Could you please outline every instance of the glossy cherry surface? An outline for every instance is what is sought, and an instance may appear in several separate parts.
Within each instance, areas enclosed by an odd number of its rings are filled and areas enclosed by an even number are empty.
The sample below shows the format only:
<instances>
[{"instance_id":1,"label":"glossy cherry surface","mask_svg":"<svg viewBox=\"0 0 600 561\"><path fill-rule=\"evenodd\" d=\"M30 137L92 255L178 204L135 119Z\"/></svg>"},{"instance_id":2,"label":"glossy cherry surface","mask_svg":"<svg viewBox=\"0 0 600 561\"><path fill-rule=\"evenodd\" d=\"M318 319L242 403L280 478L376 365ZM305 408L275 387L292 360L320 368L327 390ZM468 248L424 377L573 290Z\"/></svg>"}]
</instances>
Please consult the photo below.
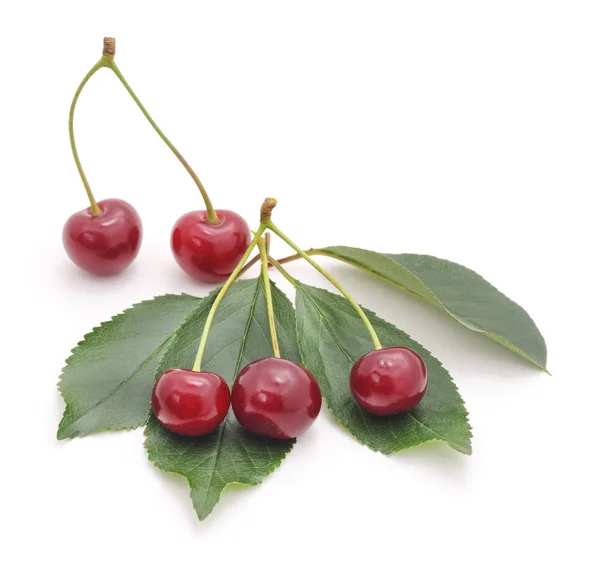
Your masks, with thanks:
<instances>
[{"instance_id":1,"label":"glossy cherry surface","mask_svg":"<svg viewBox=\"0 0 600 561\"><path fill-rule=\"evenodd\" d=\"M206 210L188 212L177 220L172 231L171 240L171 246L173 254L177 262L184 271L196 279L205 282L218 282L226 280L238 263L248 247L251 237L250 230L245 220L237 213L227 210L215 210L220 220L218 224L212 224L206 221L207 214Z\"/></svg>"},{"instance_id":2,"label":"glossy cherry surface","mask_svg":"<svg viewBox=\"0 0 600 561\"><path fill-rule=\"evenodd\" d=\"M249 364L241 370L233 385L232 394L232 408L240 424L249 431L259 435L279 439L285 439L297 437L310 427L318 415L322 401L320 389L313 375L292 361L279 358L263 358Z\"/></svg>"},{"instance_id":3,"label":"glossy cherry surface","mask_svg":"<svg viewBox=\"0 0 600 561\"><path fill-rule=\"evenodd\" d=\"M175 433L188 436L201 436L209 433L216 429L223 421L227 415L230 404L230 391L226 382L218 375L208 372L199 372L182 369L173 369L165 372L157 381L154 387L152 397L152 405L153 411L158 420L169 430Z\"/></svg>"},{"instance_id":4,"label":"glossy cherry surface","mask_svg":"<svg viewBox=\"0 0 600 561\"><path fill-rule=\"evenodd\" d=\"M393 347L373 351L361 357L353 366L350 377L350 387L353 395L358 404L367 411L376 415L390 415L409 411L419 403L425 394L427 383L427 372L425 364L419 354L409 348L401 347Z\"/></svg>"},{"instance_id":5,"label":"glossy cherry surface","mask_svg":"<svg viewBox=\"0 0 600 561\"><path fill-rule=\"evenodd\" d=\"M107 199L97 203L103 213L94 217L91 213L90 207L78 212L69 217L63 229L63 243L66 251L71 260L81 268L95 275L106 276L118 273L130 265L139 251L142 235L142 226L140 217L134 208L128 203L119 199Z\"/></svg>"}]
</instances>

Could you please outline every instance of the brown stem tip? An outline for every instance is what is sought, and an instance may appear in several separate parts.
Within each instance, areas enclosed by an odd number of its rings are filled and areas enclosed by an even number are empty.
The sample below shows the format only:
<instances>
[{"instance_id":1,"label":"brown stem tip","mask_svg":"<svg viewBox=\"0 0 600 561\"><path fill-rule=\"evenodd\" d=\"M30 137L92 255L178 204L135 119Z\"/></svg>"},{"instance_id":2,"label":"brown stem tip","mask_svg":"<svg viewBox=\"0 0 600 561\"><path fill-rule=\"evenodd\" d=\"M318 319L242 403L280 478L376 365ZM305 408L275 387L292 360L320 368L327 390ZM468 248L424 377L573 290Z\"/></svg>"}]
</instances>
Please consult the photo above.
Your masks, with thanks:
<instances>
[{"instance_id":1,"label":"brown stem tip","mask_svg":"<svg viewBox=\"0 0 600 561\"><path fill-rule=\"evenodd\" d=\"M103 56L114 57L115 53L116 46L116 42L115 38L111 37L105 37L103 43Z\"/></svg>"},{"instance_id":2,"label":"brown stem tip","mask_svg":"<svg viewBox=\"0 0 600 561\"><path fill-rule=\"evenodd\" d=\"M260 210L260 218L261 222L268 220L271 218L272 211L277 204L277 200L273 198L267 198L263 203Z\"/></svg>"}]
</instances>

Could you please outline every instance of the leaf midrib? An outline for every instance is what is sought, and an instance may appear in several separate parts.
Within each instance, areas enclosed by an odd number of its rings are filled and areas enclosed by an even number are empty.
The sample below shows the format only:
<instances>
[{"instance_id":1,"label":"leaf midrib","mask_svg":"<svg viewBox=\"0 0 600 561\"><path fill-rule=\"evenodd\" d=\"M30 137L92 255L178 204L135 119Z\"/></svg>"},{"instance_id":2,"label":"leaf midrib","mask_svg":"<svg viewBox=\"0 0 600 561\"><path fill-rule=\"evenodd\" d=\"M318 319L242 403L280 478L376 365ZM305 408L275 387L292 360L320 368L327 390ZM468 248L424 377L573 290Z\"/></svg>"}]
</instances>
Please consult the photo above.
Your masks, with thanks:
<instances>
[{"instance_id":1,"label":"leaf midrib","mask_svg":"<svg viewBox=\"0 0 600 561\"><path fill-rule=\"evenodd\" d=\"M241 344L235 369L233 381L235 381L241 362L248 334L253 317L256 304L262 283L262 280L257 281L255 293L250 308L243 336L240 340ZM228 425L227 418L224 423L219 428L219 432L218 439L215 445L216 446L216 450L213 463L210 469L210 476L207 484L205 488L206 491L204 500L206 503L206 495L211 487L212 482L218 460L222 447L225 432Z\"/></svg>"},{"instance_id":2,"label":"leaf midrib","mask_svg":"<svg viewBox=\"0 0 600 561\"><path fill-rule=\"evenodd\" d=\"M109 392L93 405L85 410L82 414L72 419L70 423L59 432L63 433L66 428L71 427L76 423L80 421L91 412L114 396L118 391L132 380L151 360L155 358L160 351L174 338L175 334L173 334L164 341L145 359L141 362L129 376L117 384L117 386Z\"/></svg>"},{"instance_id":3,"label":"leaf midrib","mask_svg":"<svg viewBox=\"0 0 600 561\"><path fill-rule=\"evenodd\" d=\"M546 372L546 367L539 362L522 349L518 347L504 336L496 332L482 327L471 321L466 320L457 315L446 307L446 306L436 295L418 276L405 266L386 255L378 252L377 256L385 259L395 266L399 267L415 280L431 296L432 300L426 298L414 291L383 274L358 262L351 258L334 253L327 248L313 250L314 253L330 257L358 268L391 284L396 287L409 293L423 301L432 305L442 310L448 315L464 327L474 332L482 334L506 347L510 349ZM368 252L370 250L360 250Z\"/></svg>"}]
</instances>

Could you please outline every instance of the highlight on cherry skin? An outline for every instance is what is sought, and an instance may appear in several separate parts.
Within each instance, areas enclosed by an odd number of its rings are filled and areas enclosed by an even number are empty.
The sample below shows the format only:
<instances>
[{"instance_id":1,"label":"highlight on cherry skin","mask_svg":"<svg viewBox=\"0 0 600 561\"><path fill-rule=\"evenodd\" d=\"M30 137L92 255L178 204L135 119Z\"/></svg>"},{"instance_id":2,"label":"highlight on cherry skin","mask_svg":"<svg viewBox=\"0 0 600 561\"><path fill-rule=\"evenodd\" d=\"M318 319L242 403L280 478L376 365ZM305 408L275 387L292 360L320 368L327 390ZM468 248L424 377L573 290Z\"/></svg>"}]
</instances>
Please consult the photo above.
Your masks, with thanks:
<instances>
[{"instance_id":1,"label":"highlight on cherry skin","mask_svg":"<svg viewBox=\"0 0 600 561\"><path fill-rule=\"evenodd\" d=\"M232 391L232 409L241 426L255 434L276 439L285 439L294 438L305 432L312 424L318 415L322 404L321 393L317 382L310 372L294 362L285 359L269 357L251 362L240 371L234 383Z\"/></svg>"},{"instance_id":2,"label":"highlight on cherry skin","mask_svg":"<svg viewBox=\"0 0 600 561\"><path fill-rule=\"evenodd\" d=\"M93 215L90 207L71 215L64 225L63 232L63 245L70 259L82 269L92 274L100 276L107 276L117 274L131 264L139 252L142 236L142 225L140 217L135 209L128 203L119 199L107 199L97 202L102 213Z\"/></svg>"},{"instance_id":3,"label":"highlight on cherry skin","mask_svg":"<svg viewBox=\"0 0 600 561\"><path fill-rule=\"evenodd\" d=\"M420 355L411 349L404 347L391 347L373 351L359 358L352 368L350 376L350 388L354 398L359 405L368 412L375 415L382 416L408 412L418 404L424 396L427 386L427 370L424 362Z\"/></svg>"},{"instance_id":4,"label":"highlight on cherry skin","mask_svg":"<svg viewBox=\"0 0 600 561\"><path fill-rule=\"evenodd\" d=\"M247 249L251 239L251 233L247 222L238 214L229 210L215 210L219 221L213 224L207 220L208 211L204 210L188 212L178 219L173 228L171 236L171 248L176 261L185 272L194 278L202 282L213 283L225 281L235 268Z\"/></svg>"},{"instance_id":5,"label":"highlight on cherry skin","mask_svg":"<svg viewBox=\"0 0 600 561\"><path fill-rule=\"evenodd\" d=\"M155 416L162 425L172 432L186 436L196 437L205 435L215 430L226 418L230 405L230 392L229 387L225 380L216 374L209 372L199 372L183 369L173 369L167 371L159 377L155 384L152 395L152 408Z\"/></svg>"}]
</instances>

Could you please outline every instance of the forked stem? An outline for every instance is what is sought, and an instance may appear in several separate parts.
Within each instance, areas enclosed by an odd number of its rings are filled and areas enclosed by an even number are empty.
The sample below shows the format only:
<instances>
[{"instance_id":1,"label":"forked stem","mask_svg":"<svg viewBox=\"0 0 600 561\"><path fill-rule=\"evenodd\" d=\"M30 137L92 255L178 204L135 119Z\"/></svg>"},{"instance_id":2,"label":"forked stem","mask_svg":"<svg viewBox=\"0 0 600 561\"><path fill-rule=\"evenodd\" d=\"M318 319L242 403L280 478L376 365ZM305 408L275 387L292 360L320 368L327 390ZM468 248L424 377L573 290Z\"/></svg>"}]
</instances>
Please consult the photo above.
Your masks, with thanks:
<instances>
[{"instance_id":1,"label":"forked stem","mask_svg":"<svg viewBox=\"0 0 600 561\"><path fill-rule=\"evenodd\" d=\"M114 61L116 39L105 36L103 46L103 54L101 58L92 68L84 78L76 92L72 102L69 119L69 131L72 150L76 165L90 201L92 215L98 215L102 212L95 200L81 164L75 144L73 128L73 120L76 103L83 88L88 81L100 68L106 67L113 71L155 131L170 149L187 171L197 186L203 199L207 211L206 222L213 224L217 224L220 220L216 213L206 190L197 175L182 155L158 126L141 102L128 83Z\"/></svg>"},{"instance_id":2,"label":"forked stem","mask_svg":"<svg viewBox=\"0 0 600 561\"><path fill-rule=\"evenodd\" d=\"M258 246L260 254L262 275L265 293L267 308L267 313L271 339L272 340L273 354L276 358L281 358L277 335L270 280L269 277L269 254L268 256L269 235L267 231L264 238L259 239Z\"/></svg>"},{"instance_id":3,"label":"forked stem","mask_svg":"<svg viewBox=\"0 0 600 561\"><path fill-rule=\"evenodd\" d=\"M268 218L261 223L265 225L291 247L297 254L308 262L336 288L348 301L355 310L364 324L372 339L374 347L377 350L382 348L380 341L370 321L360 306L356 301L340 284L336 279L325 270L304 251L298 246L288 237Z\"/></svg>"}]
</instances>

